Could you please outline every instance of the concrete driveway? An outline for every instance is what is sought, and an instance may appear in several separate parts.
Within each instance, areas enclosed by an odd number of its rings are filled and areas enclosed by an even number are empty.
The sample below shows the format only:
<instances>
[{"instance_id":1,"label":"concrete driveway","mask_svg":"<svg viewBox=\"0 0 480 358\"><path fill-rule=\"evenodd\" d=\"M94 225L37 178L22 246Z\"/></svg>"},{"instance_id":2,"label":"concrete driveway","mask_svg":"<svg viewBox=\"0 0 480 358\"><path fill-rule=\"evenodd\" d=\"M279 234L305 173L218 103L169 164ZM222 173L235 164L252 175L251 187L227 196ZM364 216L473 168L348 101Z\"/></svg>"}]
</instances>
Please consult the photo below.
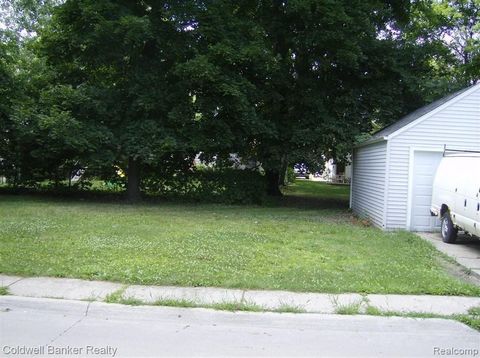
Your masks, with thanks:
<instances>
[{"instance_id":1,"label":"concrete driveway","mask_svg":"<svg viewBox=\"0 0 480 358\"><path fill-rule=\"evenodd\" d=\"M448 244L443 242L440 233L416 233L421 237L430 242L440 251L455 259L459 264L463 266L480 279L480 239L471 237L467 235L459 235L459 236L455 244Z\"/></svg>"}]
</instances>

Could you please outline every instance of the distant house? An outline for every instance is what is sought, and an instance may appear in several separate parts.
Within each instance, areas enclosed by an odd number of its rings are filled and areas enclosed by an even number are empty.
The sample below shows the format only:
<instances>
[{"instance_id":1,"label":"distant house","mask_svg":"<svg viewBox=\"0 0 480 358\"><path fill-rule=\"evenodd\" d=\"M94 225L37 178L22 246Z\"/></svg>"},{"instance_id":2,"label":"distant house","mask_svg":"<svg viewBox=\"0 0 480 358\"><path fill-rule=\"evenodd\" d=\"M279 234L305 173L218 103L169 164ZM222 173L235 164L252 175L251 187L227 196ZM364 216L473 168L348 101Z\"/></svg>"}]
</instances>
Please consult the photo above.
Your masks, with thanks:
<instances>
[{"instance_id":1,"label":"distant house","mask_svg":"<svg viewBox=\"0 0 480 358\"><path fill-rule=\"evenodd\" d=\"M444 147L471 150L480 150L480 83L455 93L421 108L374 134L371 138L355 147L353 153L353 169L350 205L354 212L370 219L373 224L386 230L403 229L414 231L433 231L439 227L439 220L429 214L433 179L439 162L442 157ZM468 167L464 172L457 175L468 175Z\"/></svg>"},{"instance_id":2,"label":"distant house","mask_svg":"<svg viewBox=\"0 0 480 358\"><path fill-rule=\"evenodd\" d=\"M352 171L352 166L349 164L338 164L334 159L330 159L325 162L325 168L323 176L325 180L334 183L348 183L351 181Z\"/></svg>"},{"instance_id":3,"label":"distant house","mask_svg":"<svg viewBox=\"0 0 480 358\"><path fill-rule=\"evenodd\" d=\"M240 170L257 170L261 168L261 163L253 159L245 159L241 157L235 153L230 153L228 160L230 163L232 168ZM216 155L211 161L206 161L201 159L201 154L203 153L198 153L194 159L194 165L201 165L209 167L215 167L217 158Z\"/></svg>"}]
</instances>

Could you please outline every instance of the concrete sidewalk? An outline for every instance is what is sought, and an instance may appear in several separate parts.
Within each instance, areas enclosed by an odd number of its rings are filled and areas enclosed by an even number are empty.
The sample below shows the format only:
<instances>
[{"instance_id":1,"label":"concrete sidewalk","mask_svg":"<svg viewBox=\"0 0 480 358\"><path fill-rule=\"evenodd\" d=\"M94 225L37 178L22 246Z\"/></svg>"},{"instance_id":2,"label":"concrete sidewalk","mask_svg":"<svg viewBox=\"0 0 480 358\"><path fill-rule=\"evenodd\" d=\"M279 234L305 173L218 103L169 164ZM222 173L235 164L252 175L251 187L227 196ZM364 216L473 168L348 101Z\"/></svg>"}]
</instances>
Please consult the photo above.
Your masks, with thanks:
<instances>
[{"instance_id":1,"label":"concrete sidewalk","mask_svg":"<svg viewBox=\"0 0 480 358\"><path fill-rule=\"evenodd\" d=\"M440 233L416 233L421 237L434 245L436 249L451 257L478 278L480 278L480 240L471 237L467 235L459 235L459 236L455 244L448 244L443 242Z\"/></svg>"},{"instance_id":2,"label":"concrete sidewalk","mask_svg":"<svg viewBox=\"0 0 480 358\"><path fill-rule=\"evenodd\" d=\"M282 291L265 291L228 289L207 287L203 288L125 285L118 283L72 279L39 277L27 278L12 276L0 275L0 286L6 286L10 295L18 296L44 298L54 298L95 301L104 301L108 295L115 294L125 300L132 299L139 300L145 304L161 304L164 300L184 301L201 306L208 306L226 303L255 305L267 310L292 310L313 313L337 313L342 310L353 309L360 313L364 312L370 306L382 311L392 311L406 313L428 313L444 315L459 314L466 314L471 307L480 307L480 297L437 296L421 295L380 295L301 293Z\"/></svg>"}]
</instances>

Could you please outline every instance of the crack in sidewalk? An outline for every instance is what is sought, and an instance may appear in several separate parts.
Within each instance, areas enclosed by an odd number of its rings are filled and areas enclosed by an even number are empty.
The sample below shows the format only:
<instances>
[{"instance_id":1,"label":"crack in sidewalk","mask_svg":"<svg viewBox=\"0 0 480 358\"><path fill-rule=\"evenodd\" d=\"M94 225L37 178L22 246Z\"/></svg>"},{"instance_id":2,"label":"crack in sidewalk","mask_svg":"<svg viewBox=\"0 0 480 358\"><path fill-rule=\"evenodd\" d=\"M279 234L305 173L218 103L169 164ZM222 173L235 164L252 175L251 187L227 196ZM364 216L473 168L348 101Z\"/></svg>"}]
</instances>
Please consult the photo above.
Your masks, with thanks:
<instances>
[{"instance_id":1,"label":"crack in sidewalk","mask_svg":"<svg viewBox=\"0 0 480 358\"><path fill-rule=\"evenodd\" d=\"M15 284L25 279L25 277L22 277L18 279L11 283L6 286L6 287L10 287Z\"/></svg>"}]
</instances>

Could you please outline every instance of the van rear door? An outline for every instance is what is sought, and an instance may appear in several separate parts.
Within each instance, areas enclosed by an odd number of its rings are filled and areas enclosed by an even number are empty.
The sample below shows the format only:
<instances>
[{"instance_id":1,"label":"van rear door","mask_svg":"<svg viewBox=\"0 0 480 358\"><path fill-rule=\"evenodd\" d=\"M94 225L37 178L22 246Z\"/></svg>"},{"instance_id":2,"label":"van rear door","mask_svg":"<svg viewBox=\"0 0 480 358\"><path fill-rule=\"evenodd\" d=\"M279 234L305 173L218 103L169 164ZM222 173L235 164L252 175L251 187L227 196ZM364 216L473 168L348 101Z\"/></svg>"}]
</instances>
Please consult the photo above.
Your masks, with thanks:
<instances>
[{"instance_id":1,"label":"van rear door","mask_svg":"<svg viewBox=\"0 0 480 358\"><path fill-rule=\"evenodd\" d=\"M457 208L458 215L463 216L458 218L459 224L463 229L471 234L478 235L480 234L479 214L480 208L480 200L479 196L480 186L480 168L477 167L480 162L480 158L465 158L466 170L465 174L459 174L462 179L461 191L459 187L459 194L457 204L462 204L462 209Z\"/></svg>"},{"instance_id":2,"label":"van rear door","mask_svg":"<svg viewBox=\"0 0 480 358\"><path fill-rule=\"evenodd\" d=\"M469 213L469 217L473 219L473 227L471 233L479 237L480 237L480 175L472 177L471 191L471 201L472 205L471 205Z\"/></svg>"}]
</instances>

